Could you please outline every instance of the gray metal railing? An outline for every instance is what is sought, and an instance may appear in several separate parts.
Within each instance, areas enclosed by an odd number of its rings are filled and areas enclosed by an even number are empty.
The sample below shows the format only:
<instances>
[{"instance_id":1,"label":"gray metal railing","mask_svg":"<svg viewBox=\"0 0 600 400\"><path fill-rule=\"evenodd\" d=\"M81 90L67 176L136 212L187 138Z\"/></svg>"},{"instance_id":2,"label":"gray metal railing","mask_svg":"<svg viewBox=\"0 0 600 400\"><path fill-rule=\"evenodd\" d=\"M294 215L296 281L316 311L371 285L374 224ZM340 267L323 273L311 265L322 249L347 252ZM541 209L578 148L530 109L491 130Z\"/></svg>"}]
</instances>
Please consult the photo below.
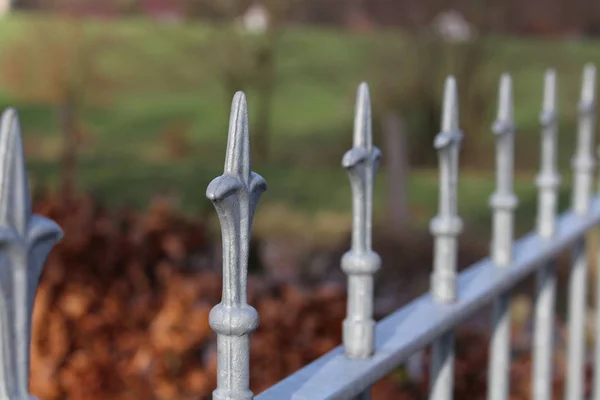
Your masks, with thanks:
<instances>
[{"instance_id":1,"label":"gray metal railing","mask_svg":"<svg viewBox=\"0 0 600 400\"><path fill-rule=\"evenodd\" d=\"M341 267L348 277L347 315L343 325L343 342L340 346L258 395L257 400L369 399L371 386L423 347L432 345L430 400L449 400L453 398L454 330L457 325L493 301L492 331L488 377L488 400L507 400L510 392L510 289L531 273L537 272L537 287L535 296L532 395L536 400L551 399L553 331L556 277L554 258L563 250L572 248L574 257L570 280L569 310L568 372L565 396L567 400L583 400L585 349L584 332L588 259L585 245L586 233L600 223L600 196L592 197L595 90L595 67L587 64L583 75L576 154L573 160L574 185L572 209L556 218L559 184L557 153L556 75L553 69L546 72L540 121L542 131L541 164L536 183L539 190L536 231L513 242L514 213L519 201L513 191L514 136L515 132L511 78L507 73L500 78L497 121L491 127L496 139L496 189L489 200L493 215L491 255L458 275L456 270L458 239L463 226L457 211L458 158L462 134L459 128L457 86L453 77L448 78L445 85L441 130L433 144L439 155L439 211L429 227L435 240L431 291L376 324L373 320L373 277L380 265L380 258L371 248L373 182L381 153L372 143L369 96L366 84L361 84L358 90L354 130L354 147L343 156L342 164L348 171L352 188L353 222L351 249L341 259ZM248 231L256 199L249 185L238 177L222 184L229 197L214 196L214 182L209 186L208 195L214 201L223 225L224 276L223 301L216 310L230 304L217 323L210 319L219 337L219 383L213 398L236 400L253 398L249 391L248 334L258 323L253 310L247 325L237 321L238 309L252 309L244 301L237 303L228 300L245 286ZM239 158L245 176L250 173L248 145L231 147L231 143L248 142L247 121L241 123L232 117L227 160ZM595 379L595 399L600 399L600 373L597 368ZM218 203L226 198L230 201L228 213ZM242 236L235 228L245 223ZM244 278L231 283L230 275ZM224 177L230 174L227 161ZM234 99L234 114L239 107ZM600 360L600 352L597 348L596 361Z\"/></svg>"},{"instance_id":2,"label":"gray metal railing","mask_svg":"<svg viewBox=\"0 0 600 400\"><path fill-rule=\"evenodd\" d=\"M340 262L348 280L348 305L343 327L343 344L255 397L260 400L369 399L371 386L423 347L432 346L430 400L449 400L453 397L454 328L487 304L494 303L489 374L488 399L507 400L509 391L510 341L510 290L531 273L537 272L537 286L535 295L532 396L537 400L551 399L553 331L556 283L555 257L567 248L574 252L569 285L568 375L564 393L567 400L584 399L585 331L588 257L585 234L600 223L600 195L591 195L595 165L593 150L595 125L595 66L586 65L582 84L576 154L572 164L574 178L572 209L556 218L558 197L556 75L553 70L546 71L541 119L542 138L540 171L535 182L539 190L536 230L513 243L514 212L518 201L513 192L514 129L512 87L510 75L501 76L497 120L491 128L496 137L496 189L490 200L493 216L491 255L457 275L457 249L462 223L457 211L458 158L462 134L459 128L457 84L451 76L445 84L441 131L433 142L439 156L440 187L438 213L429 226L435 241L431 290L377 323L373 319L373 278L381 263L371 244L374 177L379 165L380 150L372 144L370 100L367 84L360 84L357 97L353 148L344 155L342 165L348 172L352 189L353 211L352 245ZM224 173L209 184L206 194L216 208L221 223L223 247L223 292L221 302L212 309L208 321L217 335L218 359L217 387L212 396L216 400L251 400L255 395L250 390L250 335L259 325L259 314L247 301L247 272L250 233L257 202L267 187L264 179L251 170L247 106L243 92L233 98ZM14 110L7 110L0 122L0 263L0 400L33 400L28 391L30 331L35 292L46 256L63 233L52 221L32 214L18 118ZM600 400L600 368L595 368L593 398ZM600 290L596 298L596 314L600 321ZM600 367L600 348L597 344L594 357Z\"/></svg>"}]
</instances>

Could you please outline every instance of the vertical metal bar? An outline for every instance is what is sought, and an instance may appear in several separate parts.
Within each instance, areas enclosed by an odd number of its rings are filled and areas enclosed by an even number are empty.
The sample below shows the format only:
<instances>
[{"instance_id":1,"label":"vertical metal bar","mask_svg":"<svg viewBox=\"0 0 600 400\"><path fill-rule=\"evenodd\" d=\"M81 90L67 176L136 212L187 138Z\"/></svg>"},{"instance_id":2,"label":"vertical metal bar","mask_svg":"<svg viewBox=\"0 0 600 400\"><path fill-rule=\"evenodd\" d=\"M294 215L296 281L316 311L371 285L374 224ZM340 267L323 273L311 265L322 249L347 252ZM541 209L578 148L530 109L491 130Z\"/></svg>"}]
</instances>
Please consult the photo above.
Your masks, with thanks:
<instances>
[{"instance_id":1,"label":"vertical metal bar","mask_svg":"<svg viewBox=\"0 0 600 400\"><path fill-rule=\"evenodd\" d=\"M596 271L595 294L595 337L594 368L592 396L593 400L600 400L600 247L597 247L596 252ZM598 242L594 244L598 246L600 243ZM600 157L600 148L598 154Z\"/></svg>"},{"instance_id":2,"label":"vertical metal bar","mask_svg":"<svg viewBox=\"0 0 600 400\"><path fill-rule=\"evenodd\" d=\"M45 260L54 245L63 235L60 229L53 221L32 214L30 198L18 117L15 111L9 110L2 115L0 123L0 247L4 253L0 265L0 342L0 398L10 400L34 399L28 392L29 384L30 347L32 315L36 290Z\"/></svg>"},{"instance_id":3,"label":"vertical metal bar","mask_svg":"<svg viewBox=\"0 0 600 400\"><path fill-rule=\"evenodd\" d=\"M596 263L595 302L595 320L596 324L595 331L595 342L594 365L593 387L592 398L595 400L600 400L600 248L597 248L596 252ZM598 154L600 156L600 148ZM598 242L594 244L598 246Z\"/></svg>"},{"instance_id":4,"label":"vertical metal bar","mask_svg":"<svg viewBox=\"0 0 600 400\"><path fill-rule=\"evenodd\" d=\"M245 96L241 91L234 95L230 119L226 157L223 175L214 179L207 188L206 195L213 203L221 223L223 247L223 285L221 302L212 309L209 316L210 327L217 333L218 358L217 373L217 387L213 394L213 400L252 400L253 394L249 388L250 367L249 363L250 335L259 325L259 317L257 311L247 303L247 276L249 241L253 217L259 198L267 188L265 180L251 170L247 107Z\"/></svg>"},{"instance_id":5,"label":"vertical metal bar","mask_svg":"<svg viewBox=\"0 0 600 400\"><path fill-rule=\"evenodd\" d=\"M540 116L540 123L542 127L541 160L540 171L536 179L536 184L539 190L538 199L537 232L542 238L550 238L554 235L560 179L557 166L557 123L556 100L556 72L551 68L545 73L543 106ZM552 358L554 323L556 283L555 262L551 261L537 271L536 291L534 317L533 373L532 390L534 400L550 400L552 393Z\"/></svg>"},{"instance_id":6,"label":"vertical metal bar","mask_svg":"<svg viewBox=\"0 0 600 400\"><path fill-rule=\"evenodd\" d=\"M353 223L351 249L341 258L341 267L348 277L347 315L343 323L343 343L346 356L351 359L360 359L370 357L374 351L375 322L373 318L373 294L374 275L380 267L380 258L372 249L372 224L373 186L375 174L379 166L380 150L372 144L371 106L368 85L362 82L357 91L357 96L354 125L353 148L344 155L342 165L348 172L352 189ZM370 396L370 389L356 398L362 400L368 400Z\"/></svg>"},{"instance_id":7,"label":"vertical metal bar","mask_svg":"<svg viewBox=\"0 0 600 400\"><path fill-rule=\"evenodd\" d=\"M505 268L509 266L512 260L514 211L518 204L518 200L513 191L514 128L513 113L512 84L509 74L504 74L500 79L498 117L492 128L496 138L496 190L490 199L490 205L493 211L492 259L498 268ZM488 392L487 399L492 400L507 400L509 390L510 342L510 293L505 293L497 298L494 302L493 313L493 332L491 342L491 349L488 373Z\"/></svg>"},{"instance_id":8,"label":"vertical metal bar","mask_svg":"<svg viewBox=\"0 0 600 400\"><path fill-rule=\"evenodd\" d=\"M565 400L579 400L583 398L584 392L583 388L585 357L585 320L587 297L587 261L585 236L582 236L574 246L573 254L574 258L569 280L568 339L568 371L565 396ZM573 203L574 212L581 217L585 217L589 210L591 190L595 162L593 154L594 140L595 72L595 66L588 64L584 69L579 107L579 122L576 154L572 162L572 168L574 172Z\"/></svg>"},{"instance_id":9,"label":"vertical metal bar","mask_svg":"<svg viewBox=\"0 0 600 400\"><path fill-rule=\"evenodd\" d=\"M457 89L454 77L448 77L445 84L441 131L435 138L434 147L438 150L440 169L440 190L438 215L430 222L430 230L435 239L433 272L431 276L431 288L433 300L440 304L447 304L456 301L457 239L462 229L462 221L457 214L457 200L458 158L462 133L459 128ZM454 333L450 330L433 343L432 348L430 400L451 400L453 396L454 362Z\"/></svg>"}]
</instances>

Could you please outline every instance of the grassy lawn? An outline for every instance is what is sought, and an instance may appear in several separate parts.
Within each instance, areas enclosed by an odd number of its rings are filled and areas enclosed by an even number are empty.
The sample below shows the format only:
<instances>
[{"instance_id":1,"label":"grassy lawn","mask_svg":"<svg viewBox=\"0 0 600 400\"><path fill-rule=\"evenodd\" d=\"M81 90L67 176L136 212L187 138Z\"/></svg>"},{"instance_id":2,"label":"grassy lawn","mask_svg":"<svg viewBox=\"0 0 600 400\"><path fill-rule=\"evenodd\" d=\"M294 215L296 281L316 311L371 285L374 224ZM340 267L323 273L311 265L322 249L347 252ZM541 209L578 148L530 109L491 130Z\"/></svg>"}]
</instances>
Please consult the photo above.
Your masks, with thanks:
<instances>
[{"instance_id":1,"label":"grassy lawn","mask_svg":"<svg viewBox=\"0 0 600 400\"><path fill-rule=\"evenodd\" d=\"M347 176L343 168L321 167L264 166L256 169L267 180L269 188L262 198L256 217L255 229L263 235L286 235L320 241L337 240L349 231L351 220L351 195ZM156 193L172 193L177 208L191 215L204 214L214 217L215 212L204 194L209 181L222 173L221 165L192 160L167 164L141 162L132 158L114 159L84 160L80 170L80 181L83 188L96 196L107 205L117 207L125 205L137 208L144 208ZM459 212L468 230L476 234L489 235L491 218L488 200L494 189L494 176L486 172L464 171L459 179ZM425 227L437 211L438 188L437 172L432 170L413 170L410 175L408 193L412 217L418 226ZM515 191L520 200L516 218L517 234L523 234L534 228L537 203L536 191L531 174L521 174L515 181ZM374 196L376 221L380 226L385 224L386 206L386 171L381 171L377 176ZM35 182L53 185L57 180L56 166L52 163L31 161L29 167ZM570 202L570 172L565 170L560 199L560 209L568 209Z\"/></svg>"},{"instance_id":2,"label":"grassy lawn","mask_svg":"<svg viewBox=\"0 0 600 400\"><path fill-rule=\"evenodd\" d=\"M88 21L77 27L91 37L106 37L113 41L96 49L95 58L114 86L108 99L94 101L96 88L90 87L81 122L89 141L82 149L80 179L82 187L94 193L108 204L143 207L154 194L163 191L179 193L180 208L189 213L212 212L203 194L207 183L222 170L231 94L223 90L221 70L225 64L244 64L247 54L241 51L229 55L218 29L196 24L163 24L133 19L113 21ZM291 233L305 230L311 234L332 233L349 228L350 192L345 172L338 166L341 156L350 145L355 88L362 79L372 83L372 98L378 99L381 78L376 59L372 57L374 47L399 49L411 45L401 33L379 32L362 35L312 28L289 28L279 39L277 50L277 77L271 116L273 160L265 165L257 165L255 169L268 179L270 187L258 214L257 229ZM560 135L560 166L568 167L575 141L575 120L581 70L585 61L600 62L600 46L595 42L525 40L514 38L493 38L484 70L489 102L485 106L485 114L491 124L496 106L496 81L503 70L511 71L514 80L515 116L518 129L516 161L521 171L516 184L521 203L517 220L518 229L522 231L532 227L536 200L531 176L537 166L539 133L538 122L543 74L545 67L554 66L559 70ZM15 105L20 112L29 164L37 182L50 185L57 181L57 160L60 150L59 120L54 106L47 100L25 98L7 88L0 87L0 107ZM4 62L17 42L28 55L39 46L69 45L60 32L63 22L42 17L18 15L2 20L0 27L0 61ZM461 177L460 197L461 213L468 225L486 231L489 226L488 198L494 186L491 170L464 171ZM434 215L437 202L437 176L434 171L416 170L411 175L409 194L416 221L424 224ZM487 125L478 132L466 132L466 140L477 140L484 159L493 160L493 141ZM168 156L165 136L175 128L183 130L185 154L176 158ZM376 186L376 216L382 221L385 213L385 174L383 170ZM408 58L398 64L397 80L409 79L404 71L420 67ZM258 109L256 90L247 86L251 124ZM28 69L21 79L38 79L37 72L44 73L44 63L37 68ZM567 206L568 192L564 189L562 205ZM51 39L39 32L53 32ZM50 31L36 30L40 24Z\"/></svg>"}]
</instances>

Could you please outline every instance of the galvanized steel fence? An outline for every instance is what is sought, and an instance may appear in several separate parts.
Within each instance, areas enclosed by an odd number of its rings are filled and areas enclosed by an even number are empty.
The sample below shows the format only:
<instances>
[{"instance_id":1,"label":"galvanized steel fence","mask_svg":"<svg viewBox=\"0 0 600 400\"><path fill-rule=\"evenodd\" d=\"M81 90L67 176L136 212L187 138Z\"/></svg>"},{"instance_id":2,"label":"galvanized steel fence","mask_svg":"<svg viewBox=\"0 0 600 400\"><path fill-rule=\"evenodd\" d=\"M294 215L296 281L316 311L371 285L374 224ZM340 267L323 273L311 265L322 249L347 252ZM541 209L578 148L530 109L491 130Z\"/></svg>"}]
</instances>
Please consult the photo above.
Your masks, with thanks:
<instances>
[{"instance_id":1,"label":"galvanized steel fence","mask_svg":"<svg viewBox=\"0 0 600 400\"><path fill-rule=\"evenodd\" d=\"M348 279L347 315L343 323L343 344L257 396L258 400L370 399L369 387L390 372L415 352L428 345L432 347L430 400L448 400L453 399L454 327L493 301L492 330L488 376L488 400L505 400L509 398L510 338L510 290L530 273L537 272L537 287L535 296L532 395L535 400L551 399L552 378L553 321L555 313L556 272L554 258L564 249L573 248L573 257L569 287L568 375L565 396L567 400L583 400L585 352L584 333L588 260L585 241L587 232L600 223L600 196L592 196L592 183L595 166L594 155L595 66L587 65L583 71L576 153L572 165L574 176L572 208L556 219L558 194L556 76L553 70L546 71L540 124L542 131L541 164L536 183L540 192L536 231L515 242L513 238L515 211L519 203L513 188L514 140L515 130L511 76L504 74L500 79L497 118L491 129L496 139L496 189L490 199L493 226L490 256L457 275L457 247L463 223L457 212L457 192L459 152L463 136L459 127L457 85L452 76L445 83L441 131L433 142L439 156L439 214L431 220L430 229L435 241L431 291L376 324L373 318L374 276L381 263L371 244L373 198L373 184L381 154L372 142L370 101L367 84L358 87L354 128L354 146L343 156L342 165L348 172L352 191L352 248L341 258L341 267ZM222 223L224 263L223 301L213 309L210 322L218 336L219 355L218 382L213 399L241 400L254 398L249 389L249 335L258 325L258 315L245 300L248 235L258 196L266 188L264 180L250 170L248 127L244 95L239 93L234 97L224 175L209 184L207 195L214 203ZM596 368L594 398L600 400L600 368ZM600 346L597 346L595 360L600 363ZM600 295L596 311L600 321Z\"/></svg>"},{"instance_id":2,"label":"galvanized steel fence","mask_svg":"<svg viewBox=\"0 0 600 400\"><path fill-rule=\"evenodd\" d=\"M496 138L496 189L489 200L493 216L491 255L457 274L457 247L463 223L457 212L457 192L459 152L463 135L459 128L457 84L451 76L445 83L441 130L433 142L439 156L439 210L429 226L435 241L431 290L377 323L373 319L374 276L382 263L371 242L374 180L381 154L372 141L370 100L367 84L361 84L357 93L353 148L344 155L341 165L348 171L352 192L352 238L350 250L342 257L341 266L348 279L347 315L343 323L343 344L255 397L259 400L370 399L369 387L425 346L432 345L430 400L448 400L453 398L454 327L493 301L492 331L488 384L488 400L505 400L509 398L510 336L510 290L531 273L537 272L537 285L535 293L532 396L536 400L551 399L553 332L556 290L556 256L565 249L572 249L573 257L569 286L568 378L564 396L568 400L584 399L585 336L588 258L586 232L600 224L600 195L593 195L595 116L595 66L587 65L583 71L576 152L572 162L573 177L572 208L557 218L558 189L556 75L553 70L546 71L541 115L541 165L536 181L539 192L536 230L515 242L513 238L514 213L519 201L513 191L514 124L511 76L504 74L500 81L497 119L491 129ZM44 261L62 234L56 223L32 214L18 118L14 110L7 110L0 121L0 340L0 400L33 400L28 391L31 316L36 289ZM223 300L210 311L209 323L217 335L218 359L217 387L212 396L216 400L251 400L255 395L250 390L250 335L259 325L259 314L247 301L247 273L250 232L258 200L267 187L265 179L251 170L247 106L243 92L233 98L224 173L209 184L206 194L215 206L221 223L223 248ZM593 399L600 400L600 345L596 345ZM600 289L596 292L596 321L600 321Z\"/></svg>"}]
</instances>

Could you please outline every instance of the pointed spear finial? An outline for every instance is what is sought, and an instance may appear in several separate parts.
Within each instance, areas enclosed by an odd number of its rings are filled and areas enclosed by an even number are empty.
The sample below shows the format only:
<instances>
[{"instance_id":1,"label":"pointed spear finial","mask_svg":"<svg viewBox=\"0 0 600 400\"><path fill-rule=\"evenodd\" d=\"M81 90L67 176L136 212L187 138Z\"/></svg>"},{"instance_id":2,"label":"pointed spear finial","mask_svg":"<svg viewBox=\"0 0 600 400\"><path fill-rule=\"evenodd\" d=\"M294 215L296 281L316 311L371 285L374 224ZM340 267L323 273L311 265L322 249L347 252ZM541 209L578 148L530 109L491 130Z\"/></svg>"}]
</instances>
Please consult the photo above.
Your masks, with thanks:
<instances>
[{"instance_id":1,"label":"pointed spear finial","mask_svg":"<svg viewBox=\"0 0 600 400\"><path fill-rule=\"evenodd\" d=\"M207 188L206 195L213 203L221 221L223 248L223 285L221 302L212 309L209 318L210 325L218 337L218 371L217 388L213 393L213 400L244 400L251 399L253 395L249 388L249 336L258 327L259 319L257 311L247 303L247 276L250 234L254 213L260 196L267 189L265 180L259 175L251 171L248 121L246 100L243 92L237 92L232 103L225 165L223 175L214 179Z\"/></svg>"},{"instance_id":2,"label":"pointed spear finial","mask_svg":"<svg viewBox=\"0 0 600 400\"><path fill-rule=\"evenodd\" d=\"M594 64L589 63L585 65L584 70L581 91L580 108L580 112L585 113L593 113L595 104L596 78L596 68Z\"/></svg>"},{"instance_id":3,"label":"pointed spear finial","mask_svg":"<svg viewBox=\"0 0 600 400\"><path fill-rule=\"evenodd\" d=\"M544 77L544 85L542 106L542 110L540 114L540 123L543 128L551 125L555 123L557 117L556 112L557 105L556 104L556 71L552 68L546 70Z\"/></svg>"},{"instance_id":4,"label":"pointed spear finial","mask_svg":"<svg viewBox=\"0 0 600 400\"><path fill-rule=\"evenodd\" d=\"M228 139L225 165L224 170L225 173L237 176L247 184L250 177L251 166L250 155L248 116L246 98L243 92L238 92L234 95L230 117Z\"/></svg>"},{"instance_id":5,"label":"pointed spear finial","mask_svg":"<svg viewBox=\"0 0 600 400\"><path fill-rule=\"evenodd\" d=\"M458 109L458 99L456 79L452 76L449 76L446 80L444 89L443 110L441 130L444 132L459 132Z\"/></svg>"},{"instance_id":6,"label":"pointed spear finial","mask_svg":"<svg viewBox=\"0 0 600 400\"><path fill-rule=\"evenodd\" d=\"M457 214L457 192L459 160L458 156L463 135L459 127L459 119L457 87L455 77L449 76L446 80L444 88L441 130L436 136L434 142L434 148L438 151L439 163L439 200L438 215L430 222L430 231L435 238L434 269L432 276L432 293L436 301L443 303L454 301L456 294L456 248L457 238L462 230L462 221Z\"/></svg>"},{"instance_id":7,"label":"pointed spear finial","mask_svg":"<svg viewBox=\"0 0 600 400\"><path fill-rule=\"evenodd\" d=\"M372 196L374 176L378 169L381 155L380 150L372 144L372 131L371 108L368 84L362 82L357 91L353 137L354 141L353 148L346 152L342 160L342 166L348 171L352 186L355 217L353 221L353 240L352 245L354 249L362 251L371 251Z\"/></svg>"},{"instance_id":8,"label":"pointed spear finial","mask_svg":"<svg viewBox=\"0 0 600 400\"><path fill-rule=\"evenodd\" d=\"M556 109L556 72L554 68L550 68L546 70L544 78L544 83L543 106L543 112L548 112L555 113Z\"/></svg>"},{"instance_id":9,"label":"pointed spear finial","mask_svg":"<svg viewBox=\"0 0 600 400\"><path fill-rule=\"evenodd\" d=\"M508 264L512 258L512 221L514 210L518 205L518 200L513 192L514 164L514 132L512 82L510 75L506 73L501 76L499 87L498 108L497 119L492 126L492 130L496 137L496 189L490 200L490 204L495 214L507 215L511 218L503 219L501 224L495 224L493 230L493 236L492 257L497 264L503 266Z\"/></svg>"},{"instance_id":10,"label":"pointed spear finial","mask_svg":"<svg viewBox=\"0 0 600 400\"><path fill-rule=\"evenodd\" d=\"M353 143L354 147L358 147L370 149L372 146L372 133L371 110L371 104L369 90L367 83L363 82L358 87L355 111L354 128Z\"/></svg>"},{"instance_id":11,"label":"pointed spear finial","mask_svg":"<svg viewBox=\"0 0 600 400\"><path fill-rule=\"evenodd\" d=\"M589 210L591 185L596 164L593 151L595 135L595 94L596 86L595 81L596 69L593 64L586 64L583 72L580 101L578 106L579 110L578 129L576 152L572 162L572 166L574 173L574 181L572 197L573 207L576 214L585 215Z\"/></svg>"},{"instance_id":12,"label":"pointed spear finial","mask_svg":"<svg viewBox=\"0 0 600 400\"><path fill-rule=\"evenodd\" d=\"M496 192L492 201L492 207L497 208L516 207L515 199L512 193L513 187L514 133L515 127L514 125L513 112L512 80L509 74L506 73L501 76L499 87L498 108L497 118L492 127L492 131L496 136L496 173L497 181ZM508 202L505 205L502 199L504 199Z\"/></svg>"},{"instance_id":13,"label":"pointed spear finial","mask_svg":"<svg viewBox=\"0 0 600 400\"><path fill-rule=\"evenodd\" d=\"M539 190L539 203L537 221L537 230L539 235L543 237L551 237L554 233L555 227L556 207L560 177L557 164L557 112L556 99L557 95L556 90L556 73L554 69L548 69L545 74L544 81L544 90L542 106L542 110L540 114L540 122L542 129L540 167L540 171L536 179L536 184Z\"/></svg>"},{"instance_id":14,"label":"pointed spear finial","mask_svg":"<svg viewBox=\"0 0 600 400\"><path fill-rule=\"evenodd\" d=\"M353 148L346 152L342 160L342 166L347 170L350 180L352 191L353 217L352 242L351 249L343 255L341 262L342 269L348 277L348 312L343 324L343 342L346 355L350 358L364 358L370 356L374 349L374 333L375 323L373 319L373 277L380 266L380 258L372 249L372 217L374 177L379 166L380 150L372 144L371 108L368 85L363 83L358 87L354 123Z\"/></svg>"},{"instance_id":15,"label":"pointed spear finial","mask_svg":"<svg viewBox=\"0 0 600 400\"><path fill-rule=\"evenodd\" d=\"M20 126L16 110L12 109L8 109L3 113L0 125L0 149L3 153L0 156L0 191L8 196L4 200L0 205L0 220L4 221L19 233L24 235L31 212L31 205L29 195L28 180L26 175L24 158L21 141Z\"/></svg>"},{"instance_id":16,"label":"pointed spear finial","mask_svg":"<svg viewBox=\"0 0 600 400\"><path fill-rule=\"evenodd\" d=\"M430 221L430 231L434 238L434 251L433 270L431 276L431 292L434 302L441 304L448 304L457 300L457 287L456 283L457 267L458 237L462 230L462 221L457 212L457 194L459 159L459 153L462 137L462 133L459 128L458 98L455 77L449 76L446 80L444 90L441 129L434 141L434 146L438 153L439 161L439 207L438 214ZM444 399L452 397L453 389L452 379L446 379L446 372L452 370L454 357L454 333L450 330L433 343L431 351L431 360L430 368L431 382L429 398L434 399Z\"/></svg>"},{"instance_id":17,"label":"pointed spear finial","mask_svg":"<svg viewBox=\"0 0 600 400\"><path fill-rule=\"evenodd\" d=\"M498 110L497 119L492 128L494 134L498 135L502 135L514 131L514 124L513 117L514 113L513 108L512 79L508 73L504 73L501 77L500 81L499 90Z\"/></svg>"},{"instance_id":18,"label":"pointed spear finial","mask_svg":"<svg viewBox=\"0 0 600 400\"><path fill-rule=\"evenodd\" d=\"M381 154L378 148L372 145L372 131L371 108L369 89L367 84L363 82L359 86L357 91L355 111L353 139L353 149L349 150L344 156L342 160L342 166L347 169L353 168L366 161L369 156L372 155L373 166L375 169L374 174L379 166L379 162ZM371 153L371 149L376 149Z\"/></svg>"},{"instance_id":19,"label":"pointed spear finial","mask_svg":"<svg viewBox=\"0 0 600 400\"><path fill-rule=\"evenodd\" d=\"M60 228L51 220L32 214L30 197L19 123L16 111L9 109L3 113L0 123L0 240L4 261L0 265L0 313L2 320L0 324L0 340L3 344L0 348L0 398L12 400L32 399L28 392L31 330L31 322L36 290L45 261L52 247L63 236Z\"/></svg>"},{"instance_id":20,"label":"pointed spear finial","mask_svg":"<svg viewBox=\"0 0 600 400\"><path fill-rule=\"evenodd\" d=\"M445 80L442 113L441 132L435 137L434 146L438 151L454 143L459 143L462 138L462 134L459 128L458 109L458 100L456 82L454 76L450 76Z\"/></svg>"},{"instance_id":21,"label":"pointed spear finial","mask_svg":"<svg viewBox=\"0 0 600 400\"><path fill-rule=\"evenodd\" d=\"M442 112L442 117L441 130L436 136L434 140L434 148L438 150L440 165L440 188L439 215L452 215L456 214L456 188L458 177L458 154L463 135L459 128L458 107L458 98L455 77L449 76L446 80L444 88L444 98Z\"/></svg>"}]
</instances>

